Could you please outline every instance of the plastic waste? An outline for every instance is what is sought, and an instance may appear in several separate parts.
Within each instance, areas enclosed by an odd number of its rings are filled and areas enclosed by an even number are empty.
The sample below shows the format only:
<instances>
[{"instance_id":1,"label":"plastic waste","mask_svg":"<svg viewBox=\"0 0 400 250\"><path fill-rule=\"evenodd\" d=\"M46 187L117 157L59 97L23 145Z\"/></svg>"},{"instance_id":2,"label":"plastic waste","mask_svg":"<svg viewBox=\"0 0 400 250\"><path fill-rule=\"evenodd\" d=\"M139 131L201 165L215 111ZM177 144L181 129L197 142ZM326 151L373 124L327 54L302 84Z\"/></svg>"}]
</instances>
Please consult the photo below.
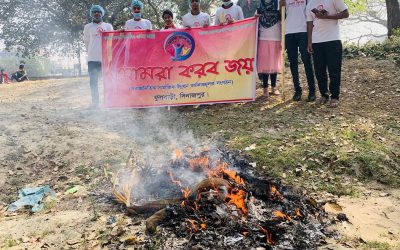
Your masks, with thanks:
<instances>
[{"instance_id":1,"label":"plastic waste","mask_svg":"<svg viewBox=\"0 0 400 250\"><path fill-rule=\"evenodd\" d=\"M31 210L33 213L38 212L43 209L43 205L42 201L45 195L49 195L55 197L56 193L51 189L50 189L48 185L43 185L45 186L24 188L18 191L19 193L19 199L9 205L7 211L13 212L18 210L26 206L32 207Z\"/></svg>"}]
</instances>

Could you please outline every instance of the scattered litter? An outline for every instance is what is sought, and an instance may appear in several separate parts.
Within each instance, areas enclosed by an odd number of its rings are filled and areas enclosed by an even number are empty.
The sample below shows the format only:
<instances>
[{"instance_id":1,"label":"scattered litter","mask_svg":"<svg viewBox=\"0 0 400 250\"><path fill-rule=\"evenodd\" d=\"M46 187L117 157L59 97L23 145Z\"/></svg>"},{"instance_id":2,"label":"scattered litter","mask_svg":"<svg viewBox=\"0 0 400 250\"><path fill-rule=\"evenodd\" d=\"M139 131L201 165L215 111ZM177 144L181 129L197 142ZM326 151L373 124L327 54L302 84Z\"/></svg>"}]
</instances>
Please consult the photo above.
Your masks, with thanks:
<instances>
[{"instance_id":1,"label":"scattered litter","mask_svg":"<svg viewBox=\"0 0 400 250\"><path fill-rule=\"evenodd\" d=\"M256 144L253 144L245 148L246 151L248 151L256 149Z\"/></svg>"},{"instance_id":2,"label":"scattered litter","mask_svg":"<svg viewBox=\"0 0 400 250\"><path fill-rule=\"evenodd\" d=\"M78 191L80 188L80 186L75 186L73 187L68 189L64 194L66 195L70 194L74 194L74 193L78 192Z\"/></svg>"},{"instance_id":3,"label":"scattered litter","mask_svg":"<svg viewBox=\"0 0 400 250\"><path fill-rule=\"evenodd\" d=\"M48 185L45 185L40 187L26 188L19 190L19 199L8 206L8 207L7 211L12 212L16 211L26 206L30 206L32 212L38 212L43 209L43 205L42 200L43 198L46 194L55 197L56 193L51 189L50 189Z\"/></svg>"}]
</instances>

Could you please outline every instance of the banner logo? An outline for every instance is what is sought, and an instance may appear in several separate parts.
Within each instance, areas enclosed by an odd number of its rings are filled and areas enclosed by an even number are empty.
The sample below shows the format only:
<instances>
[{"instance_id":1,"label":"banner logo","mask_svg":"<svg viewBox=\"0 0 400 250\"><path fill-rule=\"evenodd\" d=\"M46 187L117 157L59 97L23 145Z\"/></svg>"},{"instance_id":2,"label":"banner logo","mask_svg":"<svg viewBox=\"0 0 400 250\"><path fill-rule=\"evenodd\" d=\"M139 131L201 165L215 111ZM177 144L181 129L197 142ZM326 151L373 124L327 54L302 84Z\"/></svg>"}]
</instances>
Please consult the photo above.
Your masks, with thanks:
<instances>
[{"instance_id":1,"label":"banner logo","mask_svg":"<svg viewBox=\"0 0 400 250\"><path fill-rule=\"evenodd\" d=\"M175 32L171 34L165 39L164 46L164 51L169 55L171 60L174 61L183 61L189 58L193 53L195 48L195 44L194 40L191 35L185 32Z\"/></svg>"}]
</instances>

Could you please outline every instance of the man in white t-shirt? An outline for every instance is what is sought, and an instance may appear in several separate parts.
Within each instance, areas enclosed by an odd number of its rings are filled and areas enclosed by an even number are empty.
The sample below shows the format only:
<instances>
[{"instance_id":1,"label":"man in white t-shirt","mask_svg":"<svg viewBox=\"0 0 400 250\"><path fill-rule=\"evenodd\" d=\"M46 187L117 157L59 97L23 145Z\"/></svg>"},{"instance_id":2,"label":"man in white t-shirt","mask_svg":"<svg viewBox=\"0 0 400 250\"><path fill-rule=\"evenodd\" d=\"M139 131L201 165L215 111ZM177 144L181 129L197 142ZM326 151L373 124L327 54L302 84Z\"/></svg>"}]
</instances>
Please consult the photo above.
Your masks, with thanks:
<instances>
[{"instance_id":1,"label":"man in white t-shirt","mask_svg":"<svg viewBox=\"0 0 400 250\"><path fill-rule=\"evenodd\" d=\"M339 103L341 77L342 55L342 44L340 39L339 26L338 20L350 17L349 16L348 8L343 0L311 0L308 4L306 9L307 19L308 45L308 51L313 54L314 68L321 97L317 104L322 105L327 103L331 97L329 107L336 108ZM328 77L327 72L328 70L330 83L328 88Z\"/></svg>"},{"instance_id":2,"label":"man in white t-shirt","mask_svg":"<svg viewBox=\"0 0 400 250\"><path fill-rule=\"evenodd\" d=\"M125 26L125 30L127 31L144 29L145 30L150 30L152 29L152 25L150 21L142 18L142 13L144 6L142 2L138 0L132 0L131 9L132 14L134 18L127 21L126 20Z\"/></svg>"},{"instance_id":3,"label":"man in white t-shirt","mask_svg":"<svg viewBox=\"0 0 400 250\"><path fill-rule=\"evenodd\" d=\"M308 43L307 38L307 25L306 12L307 0L280 0L280 6L286 6L285 33L285 46L287 51L295 92L293 98L294 101L300 101L302 96L302 89L299 78L298 59L299 50L301 57L305 70L309 92L307 100L309 102L315 101L315 84L313 68L311 59L311 55L307 51L307 47Z\"/></svg>"},{"instance_id":4,"label":"man in white t-shirt","mask_svg":"<svg viewBox=\"0 0 400 250\"><path fill-rule=\"evenodd\" d=\"M222 6L218 8L217 9L215 15L215 20L214 24L217 25L221 25L230 24L236 21L244 19L243 11L242 11L241 7L233 3L232 0L222 0Z\"/></svg>"},{"instance_id":5,"label":"man in white t-shirt","mask_svg":"<svg viewBox=\"0 0 400 250\"><path fill-rule=\"evenodd\" d=\"M183 23L182 22L183 27L189 28L202 27L207 27L211 24L211 20L209 15L205 13L200 11L201 0L189 0L189 2L190 12L184 15L182 19Z\"/></svg>"},{"instance_id":6,"label":"man in white t-shirt","mask_svg":"<svg viewBox=\"0 0 400 250\"><path fill-rule=\"evenodd\" d=\"M112 31L113 29L112 25L108 23L102 21L105 11L101 6L97 5L93 5L90 10L90 15L92 19L92 22L85 25L84 28L84 41L86 46L87 52L88 70L90 81L91 92L92 102L92 108L97 108L99 103L98 82L99 75L101 71L102 51L101 36L101 32L108 31Z\"/></svg>"}]
</instances>

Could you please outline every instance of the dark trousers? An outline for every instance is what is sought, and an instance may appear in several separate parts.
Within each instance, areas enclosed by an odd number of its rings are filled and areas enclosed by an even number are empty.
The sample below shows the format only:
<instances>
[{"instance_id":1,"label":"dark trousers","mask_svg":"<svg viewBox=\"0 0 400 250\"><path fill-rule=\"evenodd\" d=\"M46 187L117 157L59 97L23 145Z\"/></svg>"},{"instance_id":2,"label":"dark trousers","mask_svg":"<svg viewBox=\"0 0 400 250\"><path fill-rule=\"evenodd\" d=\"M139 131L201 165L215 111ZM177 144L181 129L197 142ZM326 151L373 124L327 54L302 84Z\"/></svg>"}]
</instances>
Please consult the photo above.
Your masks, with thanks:
<instances>
[{"instance_id":1,"label":"dark trousers","mask_svg":"<svg viewBox=\"0 0 400 250\"><path fill-rule=\"evenodd\" d=\"M92 100L92 104L99 104L99 98L98 83L99 75L101 72L101 62L95 61L88 61L88 70L90 81L91 94Z\"/></svg>"},{"instance_id":2,"label":"dark trousers","mask_svg":"<svg viewBox=\"0 0 400 250\"><path fill-rule=\"evenodd\" d=\"M339 99L340 91L341 76L342 56L342 44L340 40L335 40L337 41L333 41L318 43L314 43L313 46L314 53L313 54L314 68L318 84L319 89L321 96L328 97L330 92L332 99ZM329 74L329 89L328 86L328 78L327 71Z\"/></svg>"},{"instance_id":3,"label":"dark trousers","mask_svg":"<svg viewBox=\"0 0 400 250\"><path fill-rule=\"evenodd\" d=\"M20 79L19 80L18 74L15 73L14 75L13 73L10 80L13 81L11 80L16 80L18 82L22 82L28 80L27 76L20 77L22 78Z\"/></svg>"},{"instance_id":4,"label":"dark trousers","mask_svg":"<svg viewBox=\"0 0 400 250\"><path fill-rule=\"evenodd\" d=\"M311 55L307 52L307 48L308 40L306 31L301 33L297 33L289 34L285 35L285 44L290 64L290 68L293 80L295 92L302 92L302 90L299 79L298 60L298 54L300 50L301 59L304 65L309 91L311 94L315 94L315 85L314 74L312 66Z\"/></svg>"},{"instance_id":5,"label":"dark trousers","mask_svg":"<svg viewBox=\"0 0 400 250\"><path fill-rule=\"evenodd\" d=\"M262 86L263 88L267 88L268 86L268 82L269 76L271 79L271 85L272 87L276 87L277 77L277 73L271 74L263 73L259 73L258 75L260 80L262 81Z\"/></svg>"}]
</instances>

